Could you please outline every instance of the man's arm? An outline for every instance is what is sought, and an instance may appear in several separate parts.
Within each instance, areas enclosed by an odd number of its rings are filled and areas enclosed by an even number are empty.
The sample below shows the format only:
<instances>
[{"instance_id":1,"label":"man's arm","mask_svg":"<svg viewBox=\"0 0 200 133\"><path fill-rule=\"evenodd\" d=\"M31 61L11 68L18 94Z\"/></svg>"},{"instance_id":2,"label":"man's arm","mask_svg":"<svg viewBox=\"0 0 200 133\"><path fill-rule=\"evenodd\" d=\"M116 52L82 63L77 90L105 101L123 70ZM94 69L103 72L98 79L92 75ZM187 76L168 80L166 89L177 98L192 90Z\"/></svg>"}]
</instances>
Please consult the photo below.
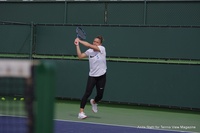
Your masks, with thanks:
<instances>
[{"instance_id":1,"label":"man's arm","mask_svg":"<svg viewBox=\"0 0 200 133\"><path fill-rule=\"evenodd\" d=\"M79 59L81 59L87 57L87 55L86 54L81 52L79 45L79 41L75 39L74 43L76 46L77 55Z\"/></svg>"},{"instance_id":2,"label":"man's arm","mask_svg":"<svg viewBox=\"0 0 200 133\"><path fill-rule=\"evenodd\" d=\"M76 49L79 60L80 59L87 57L87 55L85 53L81 53L81 51L79 45L76 45Z\"/></svg>"},{"instance_id":3,"label":"man's arm","mask_svg":"<svg viewBox=\"0 0 200 133\"><path fill-rule=\"evenodd\" d=\"M99 47L95 45L93 45L85 41L79 39L79 42L85 46L86 47L93 49L95 51L100 51Z\"/></svg>"}]
</instances>

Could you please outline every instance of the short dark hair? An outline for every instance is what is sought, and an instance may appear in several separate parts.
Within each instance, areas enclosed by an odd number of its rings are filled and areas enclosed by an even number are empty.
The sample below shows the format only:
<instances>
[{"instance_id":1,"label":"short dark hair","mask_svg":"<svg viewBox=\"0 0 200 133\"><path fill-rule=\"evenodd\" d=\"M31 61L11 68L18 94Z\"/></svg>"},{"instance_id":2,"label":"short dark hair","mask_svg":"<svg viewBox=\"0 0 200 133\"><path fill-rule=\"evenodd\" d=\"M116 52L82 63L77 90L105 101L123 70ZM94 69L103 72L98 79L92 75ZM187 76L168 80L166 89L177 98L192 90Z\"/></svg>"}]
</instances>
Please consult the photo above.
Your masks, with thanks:
<instances>
[{"instance_id":1,"label":"short dark hair","mask_svg":"<svg viewBox=\"0 0 200 133\"><path fill-rule=\"evenodd\" d=\"M104 40L102 36L100 34L99 36L95 37L99 39L101 43L103 43L103 39Z\"/></svg>"}]
</instances>

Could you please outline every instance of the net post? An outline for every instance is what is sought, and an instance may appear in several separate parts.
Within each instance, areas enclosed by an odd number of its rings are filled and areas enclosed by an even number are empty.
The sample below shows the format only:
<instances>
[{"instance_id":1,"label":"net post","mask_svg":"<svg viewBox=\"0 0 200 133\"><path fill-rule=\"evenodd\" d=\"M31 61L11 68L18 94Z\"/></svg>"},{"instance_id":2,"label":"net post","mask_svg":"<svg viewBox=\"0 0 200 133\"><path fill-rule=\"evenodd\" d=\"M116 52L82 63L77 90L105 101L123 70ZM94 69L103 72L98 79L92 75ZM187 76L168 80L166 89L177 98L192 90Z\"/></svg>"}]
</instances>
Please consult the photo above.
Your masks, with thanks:
<instances>
[{"instance_id":1,"label":"net post","mask_svg":"<svg viewBox=\"0 0 200 133\"><path fill-rule=\"evenodd\" d=\"M36 69L36 110L35 132L36 131L35 133L53 133L54 131L53 121L54 111L54 97L55 81L55 67L52 62L41 62L41 63Z\"/></svg>"}]
</instances>

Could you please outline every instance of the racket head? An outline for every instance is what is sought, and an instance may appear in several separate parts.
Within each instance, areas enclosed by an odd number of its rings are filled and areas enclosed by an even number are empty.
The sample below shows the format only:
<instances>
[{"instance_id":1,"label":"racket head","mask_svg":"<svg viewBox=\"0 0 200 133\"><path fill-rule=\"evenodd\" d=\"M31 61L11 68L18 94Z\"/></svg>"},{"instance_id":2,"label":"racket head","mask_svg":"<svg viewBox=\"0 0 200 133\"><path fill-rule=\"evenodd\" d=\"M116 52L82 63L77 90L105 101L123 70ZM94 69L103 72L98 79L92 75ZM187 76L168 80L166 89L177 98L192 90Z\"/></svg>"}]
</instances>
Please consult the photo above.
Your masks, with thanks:
<instances>
[{"instance_id":1,"label":"racket head","mask_svg":"<svg viewBox=\"0 0 200 133\"><path fill-rule=\"evenodd\" d=\"M82 40L85 40L86 38L86 34L84 30L80 27L77 27L76 29L77 37Z\"/></svg>"}]
</instances>

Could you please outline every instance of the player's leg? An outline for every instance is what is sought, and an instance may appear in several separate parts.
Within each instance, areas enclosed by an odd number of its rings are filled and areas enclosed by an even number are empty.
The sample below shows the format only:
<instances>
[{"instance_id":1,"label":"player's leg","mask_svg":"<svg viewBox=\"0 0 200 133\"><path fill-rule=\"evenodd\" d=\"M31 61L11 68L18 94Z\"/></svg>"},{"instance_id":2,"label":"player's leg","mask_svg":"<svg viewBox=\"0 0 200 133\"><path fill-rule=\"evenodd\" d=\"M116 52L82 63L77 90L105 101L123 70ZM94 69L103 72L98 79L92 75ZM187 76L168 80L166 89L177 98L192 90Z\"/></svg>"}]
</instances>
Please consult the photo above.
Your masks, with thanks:
<instances>
[{"instance_id":1,"label":"player's leg","mask_svg":"<svg viewBox=\"0 0 200 133\"><path fill-rule=\"evenodd\" d=\"M103 97L104 89L105 91L106 78L106 74L103 75L99 77L97 82L96 85L97 94L94 100L94 102L98 103Z\"/></svg>"},{"instance_id":2,"label":"player's leg","mask_svg":"<svg viewBox=\"0 0 200 133\"><path fill-rule=\"evenodd\" d=\"M106 74L103 75L97 78L96 88L97 92L97 94L95 98L96 99L91 99L90 102L91 103L93 112L97 113L98 111L97 107L97 103L103 98L104 88L105 90L106 78Z\"/></svg>"},{"instance_id":3,"label":"player's leg","mask_svg":"<svg viewBox=\"0 0 200 133\"><path fill-rule=\"evenodd\" d=\"M78 118L83 119L87 117L84 112L84 109L87 102L88 98L91 94L96 83L96 81L94 77L90 77L89 75L87 83L86 90L82 98L80 105L80 112L78 116Z\"/></svg>"}]
</instances>

